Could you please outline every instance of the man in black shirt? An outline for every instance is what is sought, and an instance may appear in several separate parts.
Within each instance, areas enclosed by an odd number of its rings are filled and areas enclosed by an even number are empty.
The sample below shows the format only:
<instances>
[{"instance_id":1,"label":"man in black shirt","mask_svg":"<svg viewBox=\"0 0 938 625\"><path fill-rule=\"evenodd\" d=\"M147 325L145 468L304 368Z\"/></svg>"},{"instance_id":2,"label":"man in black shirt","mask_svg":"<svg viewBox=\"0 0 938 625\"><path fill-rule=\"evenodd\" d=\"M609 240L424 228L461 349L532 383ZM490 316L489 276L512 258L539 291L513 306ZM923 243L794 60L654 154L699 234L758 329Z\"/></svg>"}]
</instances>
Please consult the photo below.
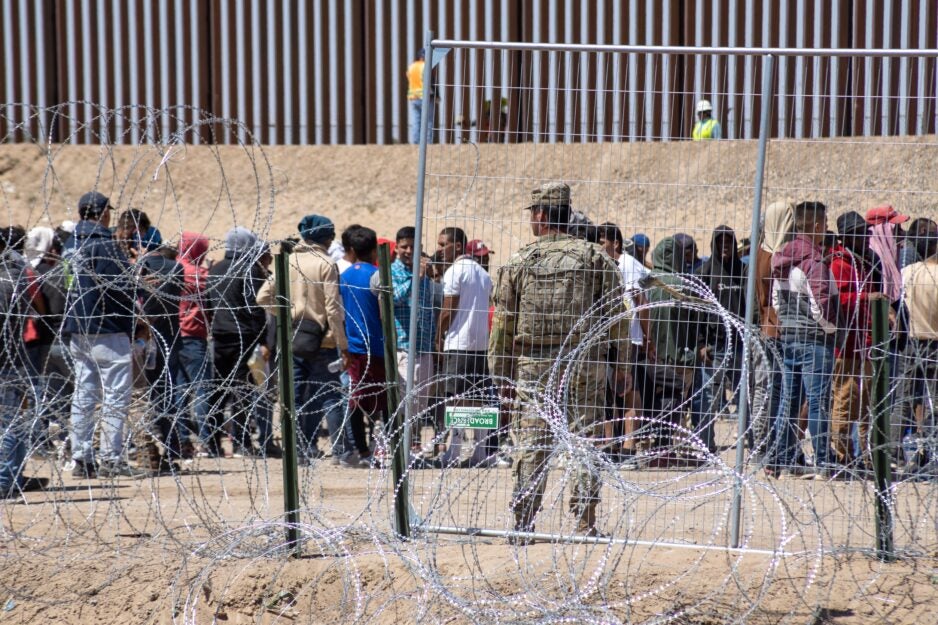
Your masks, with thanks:
<instances>
[{"instance_id":1,"label":"man in black shirt","mask_svg":"<svg viewBox=\"0 0 938 625\"><path fill-rule=\"evenodd\" d=\"M236 227L227 233L225 257L209 269L206 293L206 311L211 316L210 331L213 341L214 363L216 376L210 405L209 426L214 433L208 444L208 452L213 455L220 455L220 421L226 404L230 404L234 424L235 452L254 454L254 450L248 426L252 409L255 390L250 381L249 359L266 334L267 319L264 309L257 304L256 296L267 277L266 271L257 263L261 250L256 235L242 227Z\"/></svg>"}]
</instances>

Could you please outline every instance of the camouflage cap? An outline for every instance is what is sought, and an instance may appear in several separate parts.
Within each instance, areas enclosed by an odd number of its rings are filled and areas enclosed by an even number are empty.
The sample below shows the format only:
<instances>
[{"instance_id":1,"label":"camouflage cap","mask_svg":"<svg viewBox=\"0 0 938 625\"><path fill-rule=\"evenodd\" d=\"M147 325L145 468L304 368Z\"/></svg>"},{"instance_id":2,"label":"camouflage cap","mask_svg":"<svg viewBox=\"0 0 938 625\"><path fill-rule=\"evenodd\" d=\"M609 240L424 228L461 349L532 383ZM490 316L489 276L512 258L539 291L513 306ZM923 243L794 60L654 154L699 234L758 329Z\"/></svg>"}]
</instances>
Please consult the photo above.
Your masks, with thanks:
<instances>
[{"instance_id":1,"label":"camouflage cap","mask_svg":"<svg viewBox=\"0 0 938 625\"><path fill-rule=\"evenodd\" d=\"M525 210L537 207L566 206L570 206L570 188L567 184L560 182L548 182L532 192L532 203L524 208Z\"/></svg>"}]
</instances>

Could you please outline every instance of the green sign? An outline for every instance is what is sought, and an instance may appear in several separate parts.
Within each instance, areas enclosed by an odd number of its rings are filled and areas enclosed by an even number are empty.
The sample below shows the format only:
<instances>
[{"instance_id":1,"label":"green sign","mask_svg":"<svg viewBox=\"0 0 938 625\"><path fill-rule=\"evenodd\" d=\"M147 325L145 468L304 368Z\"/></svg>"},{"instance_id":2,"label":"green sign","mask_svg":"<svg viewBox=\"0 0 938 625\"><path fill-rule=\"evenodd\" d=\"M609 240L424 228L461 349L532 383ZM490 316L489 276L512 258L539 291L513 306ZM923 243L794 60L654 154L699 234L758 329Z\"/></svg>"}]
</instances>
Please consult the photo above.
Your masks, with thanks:
<instances>
[{"instance_id":1,"label":"green sign","mask_svg":"<svg viewBox=\"0 0 938 625\"><path fill-rule=\"evenodd\" d=\"M498 426L498 407L462 407L448 406L445 410L445 427L450 428L479 429L496 429Z\"/></svg>"}]
</instances>

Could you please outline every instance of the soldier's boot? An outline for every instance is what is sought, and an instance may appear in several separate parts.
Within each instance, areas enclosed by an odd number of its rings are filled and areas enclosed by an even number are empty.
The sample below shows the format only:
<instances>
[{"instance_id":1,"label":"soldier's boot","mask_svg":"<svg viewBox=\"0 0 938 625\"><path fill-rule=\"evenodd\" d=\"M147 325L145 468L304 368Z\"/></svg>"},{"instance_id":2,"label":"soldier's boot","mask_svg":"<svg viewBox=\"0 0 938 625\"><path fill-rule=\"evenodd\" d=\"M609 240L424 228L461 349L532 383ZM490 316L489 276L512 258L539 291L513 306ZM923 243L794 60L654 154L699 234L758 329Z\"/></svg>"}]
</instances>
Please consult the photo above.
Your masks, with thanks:
<instances>
[{"instance_id":1,"label":"soldier's boot","mask_svg":"<svg viewBox=\"0 0 938 625\"><path fill-rule=\"evenodd\" d=\"M596 528L596 512L595 505L588 505L579 509L574 508L573 512L577 519L577 524L576 533L583 536L599 538L609 538L608 534L603 533Z\"/></svg>"},{"instance_id":2,"label":"soldier's boot","mask_svg":"<svg viewBox=\"0 0 938 625\"><path fill-rule=\"evenodd\" d=\"M535 527L531 515L526 514L522 511L515 511L515 517L514 532L521 532L529 534L535 532ZM535 542L533 537L514 534L508 536L509 544L517 546L526 546Z\"/></svg>"},{"instance_id":3,"label":"soldier's boot","mask_svg":"<svg viewBox=\"0 0 938 625\"><path fill-rule=\"evenodd\" d=\"M510 534L507 539L509 544L515 546L527 546L532 544L535 542L535 538L528 535ZM528 529L523 529L516 525L514 532L533 532L534 530L533 526Z\"/></svg>"},{"instance_id":4,"label":"soldier's boot","mask_svg":"<svg viewBox=\"0 0 938 625\"><path fill-rule=\"evenodd\" d=\"M144 446L142 456L139 463L140 467L154 472L159 471L161 464L161 456L157 444L152 441L147 441Z\"/></svg>"}]
</instances>

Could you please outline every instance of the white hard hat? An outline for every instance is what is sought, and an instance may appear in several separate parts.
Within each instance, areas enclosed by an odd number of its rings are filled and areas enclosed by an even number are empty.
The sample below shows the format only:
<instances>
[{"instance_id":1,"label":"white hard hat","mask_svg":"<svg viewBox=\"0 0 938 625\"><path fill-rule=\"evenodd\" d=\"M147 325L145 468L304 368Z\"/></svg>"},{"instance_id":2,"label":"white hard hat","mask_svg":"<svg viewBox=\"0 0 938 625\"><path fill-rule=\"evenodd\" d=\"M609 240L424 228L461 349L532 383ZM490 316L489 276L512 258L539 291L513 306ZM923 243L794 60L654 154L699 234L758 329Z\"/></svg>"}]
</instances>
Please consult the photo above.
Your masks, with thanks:
<instances>
[{"instance_id":1,"label":"white hard hat","mask_svg":"<svg viewBox=\"0 0 938 625\"><path fill-rule=\"evenodd\" d=\"M697 102L696 112L699 113L706 111L712 111L712 107L710 101L703 99Z\"/></svg>"}]
</instances>

